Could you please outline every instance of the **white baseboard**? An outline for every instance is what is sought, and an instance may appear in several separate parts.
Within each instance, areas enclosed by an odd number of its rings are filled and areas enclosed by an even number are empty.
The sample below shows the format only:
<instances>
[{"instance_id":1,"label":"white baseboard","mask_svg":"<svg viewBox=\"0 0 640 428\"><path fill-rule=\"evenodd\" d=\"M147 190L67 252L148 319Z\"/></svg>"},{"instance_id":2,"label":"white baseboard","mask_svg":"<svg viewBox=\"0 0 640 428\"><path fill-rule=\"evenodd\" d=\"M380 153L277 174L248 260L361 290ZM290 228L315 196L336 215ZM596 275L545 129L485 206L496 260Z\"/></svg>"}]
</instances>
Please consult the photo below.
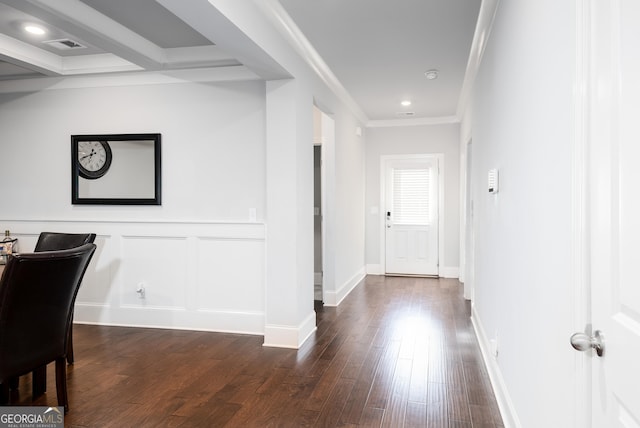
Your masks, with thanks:
<instances>
[{"instance_id":1,"label":"white baseboard","mask_svg":"<svg viewBox=\"0 0 640 428\"><path fill-rule=\"evenodd\" d=\"M518 428L522 427L509 394L496 358L491 353L491 348L490 343L482 324L478 317L473 305L471 319L479 344L484 362L489 374L489 377L494 391L503 422L505 428Z\"/></svg>"},{"instance_id":2,"label":"white baseboard","mask_svg":"<svg viewBox=\"0 0 640 428\"><path fill-rule=\"evenodd\" d=\"M459 278L459 269L456 265L452 267L444 266L439 268L439 277L450 278ZM384 275L385 273L382 265L378 264L366 264L366 275Z\"/></svg>"},{"instance_id":3,"label":"white baseboard","mask_svg":"<svg viewBox=\"0 0 640 428\"><path fill-rule=\"evenodd\" d=\"M366 275L365 272L365 268L363 267L339 289L336 291L324 290L324 306L338 306L344 299Z\"/></svg>"},{"instance_id":4,"label":"white baseboard","mask_svg":"<svg viewBox=\"0 0 640 428\"><path fill-rule=\"evenodd\" d=\"M366 267L366 274L369 275L384 275L384 270L383 270L381 265L379 264L367 264Z\"/></svg>"},{"instance_id":5,"label":"white baseboard","mask_svg":"<svg viewBox=\"0 0 640 428\"><path fill-rule=\"evenodd\" d=\"M284 348L299 349L302 345L316 330L316 314L313 310L305 319L305 320L296 327L277 325L265 325L264 341L263 346Z\"/></svg>"},{"instance_id":6,"label":"white baseboard","mask_svg":"<svg viewBox=\"0 0 640 428\"><path fill-rule=\"evenodd\" d=\"M222 311L204 310L190 311L167 308L115 307L80 302L75 304L74 311L74 322L80 324L168 329L203 331L243 334L262 335L264 330L264 313L258 312Z\"/></svg>"},{"instance_id":7,"label":"white baseboard","mask_svg":"<svg viewBox=\"0 0 640 428\"><path fill-rule=\"evenodd\" d=\"M443 266L439 268L439 276L445 278L459 278L459 268L456 266Z\"/></svg>"}]
</instances>

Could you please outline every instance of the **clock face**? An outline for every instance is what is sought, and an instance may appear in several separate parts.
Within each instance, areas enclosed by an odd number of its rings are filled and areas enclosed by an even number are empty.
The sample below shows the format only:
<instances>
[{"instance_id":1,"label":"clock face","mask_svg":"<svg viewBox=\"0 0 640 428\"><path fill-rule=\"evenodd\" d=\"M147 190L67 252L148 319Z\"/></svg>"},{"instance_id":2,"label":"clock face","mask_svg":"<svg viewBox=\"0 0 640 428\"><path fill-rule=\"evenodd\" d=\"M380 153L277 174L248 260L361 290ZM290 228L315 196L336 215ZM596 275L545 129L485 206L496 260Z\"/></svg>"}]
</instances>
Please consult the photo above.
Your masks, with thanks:
<instances>
[{"instance_id":1,"label":"clock face","mask_svg":"<svg viewBox=\"0 0 640 428\"><path fill-rule=\"evenodd\" d=\"M78 167L80 176L87 179L96 179L101 177L106 174L111 164L112 154L109 144L105 141L79 141L77 157Z\"/></svg>"}]
</instances>

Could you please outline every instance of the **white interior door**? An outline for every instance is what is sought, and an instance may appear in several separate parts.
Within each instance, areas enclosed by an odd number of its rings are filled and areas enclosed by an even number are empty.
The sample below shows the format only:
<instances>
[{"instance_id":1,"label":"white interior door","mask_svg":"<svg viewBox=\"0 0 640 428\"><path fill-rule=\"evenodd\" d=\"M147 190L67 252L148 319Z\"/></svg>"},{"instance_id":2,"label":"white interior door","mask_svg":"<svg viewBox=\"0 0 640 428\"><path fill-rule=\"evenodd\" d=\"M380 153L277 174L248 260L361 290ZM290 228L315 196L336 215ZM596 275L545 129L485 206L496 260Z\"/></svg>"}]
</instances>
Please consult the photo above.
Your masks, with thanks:
<instances>
[{"instance_id":1,"label":"white interior door","mask_svg":"<svg viewBox=\"0 0 640 428\"><path fill-rule=\"evenodd\" d=\"M385 236L385 273L403 275L438 275L438 204L439 178L437 157L413 158L387 160L385 164Z\"/></svg>"},{"instance_id":2,"label":"white interior door","mask_svg":"<svg viewBox=\"0 0 640 428\"><path fill-rule=\"evenodd\" d=\"M640 116L640 50L638 46L640 39L640 3L636 0L612 0L605 2L591 1L591 53L592 75L590 92L592 103L591 118L589 171L591 194L590 208L591 238L590 275L592 297L592 329L602 331L605 352L601 358L592 353L592 427L640 427L640 282L636 270L640 265L640 180L640 134L637 123Z\"/></svg>"}]
</instances>

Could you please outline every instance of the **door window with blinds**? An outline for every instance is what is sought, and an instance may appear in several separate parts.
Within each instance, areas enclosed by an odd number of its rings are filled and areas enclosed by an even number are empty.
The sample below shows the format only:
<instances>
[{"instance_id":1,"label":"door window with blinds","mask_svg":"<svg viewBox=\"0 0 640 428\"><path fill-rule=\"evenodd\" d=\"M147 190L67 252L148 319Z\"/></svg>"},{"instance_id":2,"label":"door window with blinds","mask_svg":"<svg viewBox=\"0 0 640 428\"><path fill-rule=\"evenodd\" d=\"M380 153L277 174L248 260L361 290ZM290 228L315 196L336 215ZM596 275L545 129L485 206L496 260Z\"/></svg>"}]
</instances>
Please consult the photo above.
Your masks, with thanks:
<instances>
[{"instance_id":1,"label":"door window with blinds","mask_svg":"<svg viewBox=\"0 0 640 428\"><path fill-rule=\"evenodd\" d=\"M384 241L381 258L384 262L384 273L398 275L439 275L439 204L440 198L439 155L399 155L381 159L381 166L384 171L383 176L382 190L385 215L381 222L383 227Z\"/></svg>"},{"instance_id":2,"label":"door window with blinds","mask_svg":"<svg viewBox=\"0 0 640 428\"><path fill-rule=\"evenodd\" d=\"M423 225L427 226L431 224L432 220L431 208L432 192L432 168L393 168L392 173L392 198L393 220L395 224L402 225Z\"/></svg>"}]
</instances>

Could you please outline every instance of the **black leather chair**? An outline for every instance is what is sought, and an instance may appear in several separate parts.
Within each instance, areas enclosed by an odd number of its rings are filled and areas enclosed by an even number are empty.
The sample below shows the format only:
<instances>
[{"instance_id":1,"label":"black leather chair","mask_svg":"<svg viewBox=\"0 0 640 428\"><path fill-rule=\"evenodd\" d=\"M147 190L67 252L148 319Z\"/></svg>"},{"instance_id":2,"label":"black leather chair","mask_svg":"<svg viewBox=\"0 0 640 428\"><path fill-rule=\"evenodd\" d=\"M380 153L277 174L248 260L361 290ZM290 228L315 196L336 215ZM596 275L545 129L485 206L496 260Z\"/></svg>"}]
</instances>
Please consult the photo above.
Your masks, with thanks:
<instances>
[{"instance_id":1,"label":"black leather chair","mask_svg":"<svg viewBox=\"0 0 640 428\"><path fill-rule=\"evenodd\" d=\"M58 250L74 248L89 243L93 243L97 235L92 233L86 234L77 234L50 232L41 232L34 250L36 252ZM67 354L67 360L68 364L73 364L74 360L72 327L69 332L69 348Z\"/></svg>"},{"instance_id":2,"label":"black leather chair","mask_svg":"<svg viewBox=\"0 0 640 428\"><path fill-rule=\"evenodd\" d=\"M34 250L35 252L68 249L81 246L87 243L93 243L97 235L92 233L88 234L75 234L51 232L42 232L40 234Z\"/></svg>"},{"instance_id":3,"label":"black leather chair","mask_svg":"<svg viewBox=\"0 0 640 428\"><path fill-rule=\"evenodd\" d=\"M34 378L37 371L55 360L56 372L56 385L58 404L68 411L66 375L66 359L74 302L83 276L96 248L95 244L86 244L75 249L17 254L9 257L0 282L0 381L2 385L3 402L9 398L9 380L34 371ZM34 389L40 382L33 378Z\"/></svg>"}]
</instances>

